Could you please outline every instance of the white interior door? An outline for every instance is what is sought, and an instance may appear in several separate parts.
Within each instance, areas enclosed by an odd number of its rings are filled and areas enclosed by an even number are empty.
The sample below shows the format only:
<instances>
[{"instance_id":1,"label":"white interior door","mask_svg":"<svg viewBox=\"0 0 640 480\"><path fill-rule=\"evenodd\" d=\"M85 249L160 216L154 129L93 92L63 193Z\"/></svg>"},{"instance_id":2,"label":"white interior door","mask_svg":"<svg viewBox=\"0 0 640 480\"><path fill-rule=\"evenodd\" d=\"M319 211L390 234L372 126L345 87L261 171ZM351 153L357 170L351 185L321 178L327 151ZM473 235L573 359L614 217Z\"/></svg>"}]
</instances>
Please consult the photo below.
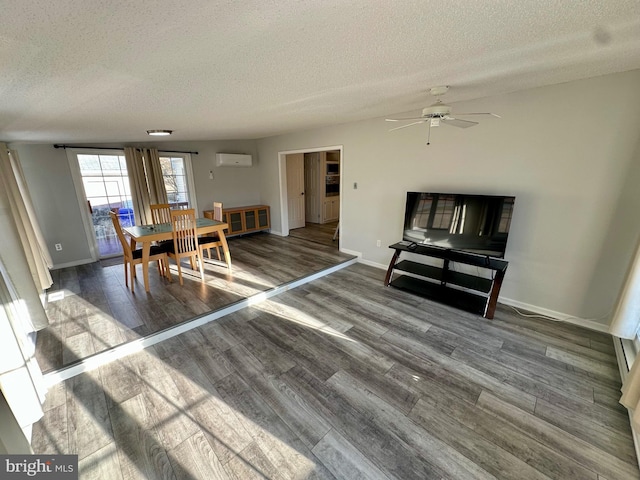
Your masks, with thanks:
<instances>
[{"instance_id":1,"label":"white interior door","mask_svg":"<svg viewBox=\"0 0 640 480\"><path fill-rule=\"evenodd\" d=\"M305 221L308 223L320 223L321 219L321 206L320 183L320 169L321 165L320 158L320 152L304 153L305 199Z\"/></svg>"},{"instance_id":2,"label":"white interior door","mask_svg":"<svg viewBox=\"0 0 640 480\"><path fill-rule=\"evenodd\" d=\"M304 153L291 154L286 156L287 197L289 229L301 228L305 226L304 171Z\"/></svg>"}]
</instances>

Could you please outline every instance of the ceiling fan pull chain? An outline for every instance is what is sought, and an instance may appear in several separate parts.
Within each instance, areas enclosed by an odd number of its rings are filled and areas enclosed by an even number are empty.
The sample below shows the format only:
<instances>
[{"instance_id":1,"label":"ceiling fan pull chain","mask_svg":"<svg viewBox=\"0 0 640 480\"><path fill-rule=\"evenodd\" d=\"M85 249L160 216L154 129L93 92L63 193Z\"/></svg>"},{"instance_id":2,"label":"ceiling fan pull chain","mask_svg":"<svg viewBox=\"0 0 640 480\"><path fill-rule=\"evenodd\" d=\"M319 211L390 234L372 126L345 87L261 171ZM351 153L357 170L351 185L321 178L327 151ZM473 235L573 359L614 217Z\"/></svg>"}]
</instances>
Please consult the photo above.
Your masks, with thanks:
<instances>
[{"instance_id":1,"label":"ceiling fan pull chain","mask_svg":"<svg viewBox=\"0 0 640 480\"><path fill-rule=\"evenodd\" d=\"M431 126L431 122L427 122L428 126L428 133L427 146L430 145L430 136Z\"/></svg>"}]
</instances>

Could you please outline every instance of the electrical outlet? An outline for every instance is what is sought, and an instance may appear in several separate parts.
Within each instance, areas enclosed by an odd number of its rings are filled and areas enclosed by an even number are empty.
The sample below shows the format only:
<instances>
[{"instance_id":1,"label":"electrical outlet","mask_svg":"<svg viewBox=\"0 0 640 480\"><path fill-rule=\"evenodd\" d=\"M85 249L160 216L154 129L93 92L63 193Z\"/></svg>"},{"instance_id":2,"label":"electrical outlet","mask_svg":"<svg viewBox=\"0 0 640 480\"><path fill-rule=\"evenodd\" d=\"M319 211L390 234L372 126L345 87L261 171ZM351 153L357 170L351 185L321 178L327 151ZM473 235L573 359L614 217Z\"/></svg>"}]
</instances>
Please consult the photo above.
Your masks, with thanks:
<instances>
[{"instance_id":1,"label":"electrical outlet","mask_svg":"<svg viewBox=\"0 0 640 480\"><path fill-rule=\"evenodd\" d=\"M377 247L381 247L381 240L377 240L376 245Z\"/></svg>"},{"instance_id":2,"label":"electrical outlet","mask_svg":"<svg viewBox=\"0 0 640 480\"><path fill-rule=\"evenodd\" d=\"M56 243L58 244L55 244L55 250L58 251L62 251L62 245L60 243Z\"/></svg>"}]
</instances>

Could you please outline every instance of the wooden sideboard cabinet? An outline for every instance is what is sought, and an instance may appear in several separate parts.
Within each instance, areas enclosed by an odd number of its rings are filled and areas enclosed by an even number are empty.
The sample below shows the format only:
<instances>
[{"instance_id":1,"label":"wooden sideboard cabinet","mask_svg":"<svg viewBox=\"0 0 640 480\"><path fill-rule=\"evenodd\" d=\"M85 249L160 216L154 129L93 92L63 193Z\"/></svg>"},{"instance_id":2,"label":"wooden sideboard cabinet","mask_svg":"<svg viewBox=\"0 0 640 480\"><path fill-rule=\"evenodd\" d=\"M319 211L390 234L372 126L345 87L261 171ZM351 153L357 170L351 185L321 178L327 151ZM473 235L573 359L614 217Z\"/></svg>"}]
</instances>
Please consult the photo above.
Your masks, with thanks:
<instances>
[{"instance_id":1,"label":"wooden sideboard cabinet","mask_svg":"<svg viewBox=\"0 0 640 480\"><path fill-rule=\"evenodd\" d=\"M240 235L270 229L270 207L267 205L254 205L247 206L223 208L223 221L227 223L229 227L225 232L226 236ZM213 210L205 210L203 213L205 218L213 219Z\"/></svg>"}]
</instances>

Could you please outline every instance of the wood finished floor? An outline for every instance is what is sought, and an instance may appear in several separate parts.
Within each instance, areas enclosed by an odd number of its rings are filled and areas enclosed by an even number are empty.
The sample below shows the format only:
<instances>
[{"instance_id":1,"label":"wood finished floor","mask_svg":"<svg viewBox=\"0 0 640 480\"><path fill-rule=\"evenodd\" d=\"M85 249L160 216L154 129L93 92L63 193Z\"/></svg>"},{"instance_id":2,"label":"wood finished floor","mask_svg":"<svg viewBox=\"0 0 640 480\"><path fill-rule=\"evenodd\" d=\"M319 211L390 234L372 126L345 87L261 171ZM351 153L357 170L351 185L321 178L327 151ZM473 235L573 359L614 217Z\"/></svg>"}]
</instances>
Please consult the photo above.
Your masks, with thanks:
<instances>
[{"instance_id":1,"label":"wood finished floor","mask_svg":"<svg viewBox=\"0 0 640 480\"><path fill-rule=\"evenodd\" d=\"M131 356L61 383L48 393L45 417L34 427L33 446L37 453L78 453L81 479L223 478L244 479L340 478L347 479L590 479L607 480L640 478L626 411L618 404L620 384L611 337L566 324L518 316L501 305L492 321L442 306L382 285L383 271L357 264L186 333Z\"/></svg>"},{"instance_id":2,"label":"wood finished floor","mask_svg":"<svg viewBox=\"0 0 640 480\"><path fill-rule=\"evenodd\" d=\"M324 224L310 223L306 223L304 227L296 229L290 230L289 235L293 237L307 240L329 246L337 249L339 245L339 234L334 242L333 238L338 222L331 222Z\"/></svg>"},{"instance_id":3,"label":"wood finished floor","mask_svg":"<svg viewBox=\"0 0 640 480\"><path fill-rule=\"evenodd\" d=\"M48 291L50 301L46 309L51 326L38 333L36 355L43 372L47 372L75 362L82 358L130 340L154 333L207 312L221 308L241 299L332 266L352 257L338 252L335 245L325 246L291 237L286 238L263 233L229 239L233 270L231 275L224 265L205 263L205 283L200 282L199 274L193 274L189 267L183 268L185 287L180 287L176 268L172 261L173 283L169 283L160 277L155 266L150 264L150 294L145 293L142 281L142 270L139 265L134 295L125 287L122 260L101 262L52 271L54 284ZM65 297L60 300L54 300L59 293Z\"/></svg>"}]
</instances>

